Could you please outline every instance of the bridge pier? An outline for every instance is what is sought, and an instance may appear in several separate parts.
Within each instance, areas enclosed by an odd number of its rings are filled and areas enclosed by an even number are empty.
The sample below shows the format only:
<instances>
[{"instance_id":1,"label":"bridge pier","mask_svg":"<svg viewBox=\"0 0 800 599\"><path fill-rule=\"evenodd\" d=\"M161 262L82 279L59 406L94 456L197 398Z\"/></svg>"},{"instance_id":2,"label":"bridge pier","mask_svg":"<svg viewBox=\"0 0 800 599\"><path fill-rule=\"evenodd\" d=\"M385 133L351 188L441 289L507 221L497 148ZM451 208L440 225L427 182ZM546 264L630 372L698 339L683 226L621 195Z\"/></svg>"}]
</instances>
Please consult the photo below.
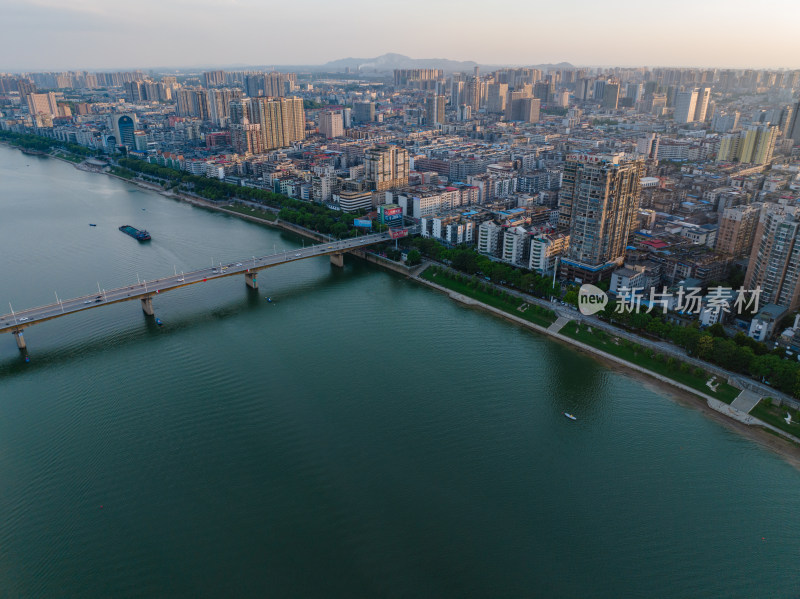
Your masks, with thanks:
<instances>
[{"instance_id":1,"label":"bridge pier","mask_svg":"<svg viewBox=\"0 0 800 599\"><path fill-rule=\"evenodd\" d=\"M342 268L344 267L344 253L334 253L330 255L330 261L332 265Z\"/></svg>"},{"instance_id":2,"label":"bridge pier","mask_svg":"<svg viewBox=\"0 0 800 599\"><path fill-rule=\"evenodd\" d=\"M26 350L26 343L21 330L19 331L14 331L13 334L15 338L17 346L20 350Z\"/></svg>"},{"instance_id":3,"label":"bridge pier","mask_svg":"<svg viewBox=\"0 0 800 599\"><path fill-rule=\"evenodd\" d=\"M251 273L245 273L245 279L246 285L252 289L258 289L257 272L253 272Z\"/></svg>"},{"instance_id":4,"label":"bridge pier","mask_svg":"<svg viewBox=\"0 0 800 599\"><path fill-rule=\"evenodd\" d=\"M142 308L144 313L150 316L154 316L154 311L152 303L152 296L142 297L141 300Z\"/></svg>"}]
</instances>

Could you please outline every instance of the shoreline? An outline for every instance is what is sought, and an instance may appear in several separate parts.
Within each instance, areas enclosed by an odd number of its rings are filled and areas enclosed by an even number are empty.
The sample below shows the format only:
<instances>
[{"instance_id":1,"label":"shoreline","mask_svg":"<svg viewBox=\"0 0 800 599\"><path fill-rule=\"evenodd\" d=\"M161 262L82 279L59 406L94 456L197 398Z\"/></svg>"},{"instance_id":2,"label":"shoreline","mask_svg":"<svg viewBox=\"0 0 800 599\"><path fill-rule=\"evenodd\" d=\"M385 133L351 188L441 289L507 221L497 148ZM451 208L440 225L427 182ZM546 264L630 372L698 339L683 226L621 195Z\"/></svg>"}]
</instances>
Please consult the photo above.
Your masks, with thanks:
<instances>
[{"instance_id":1,"label":"shoreline","mask_svg":"<svg viewBox=\"0 0 800 599\"><path fill-rule=\"evenodd\" d=\"M769 450L777 454L800 471L800 444L787 437L783 431L777 432L769 425L751 417L752 424L747 424L732 417L714 407L714 403L730 408L713 398L685 385L571 338L510 314L426 280L417 275L408 277L415 281L447 295L451 299L468 307L479 309L536 332L594 359L609 369L640 381L646 386L666 395L680 404L697 410L712 420Z\"/></svg>"},{"instance_id":2,"label":"shoreline","mask_svg":"<svg viewBox=\"0 0 800 599\"><path fill-rule=\"evenodd\" d=\"M800 471L800 444L788 437L786 433L752 418L753 424L746 424L714 407L713 402L720 402L711 397L675 381L571 338L478 301L421 278L419 274L428 266L424 263L416 269L408 269L404 272L396 267L392 268L376 260L368 260L364 252L357 252L356 256L389 270L403 274L413 281L445 294L456 302L491 313L563 344L571 349L590 356L609 369L638 380L646 386L665 394L682 405L696 409L712 420L775 453ZM320 234L306 230L299 226L282 222L278 219L272 221L226 209L208 200L164 189L156 184L122 177L101 169L79 168L84 162L78 163L48 153L46 156L60 160L84 172L106 175L177 201L185 202L194 206L225 213L258 224L267 225L273 228L311 239ZM17 147L0 141L9 148L21 150Z\"/></svg>"}]
</instances>

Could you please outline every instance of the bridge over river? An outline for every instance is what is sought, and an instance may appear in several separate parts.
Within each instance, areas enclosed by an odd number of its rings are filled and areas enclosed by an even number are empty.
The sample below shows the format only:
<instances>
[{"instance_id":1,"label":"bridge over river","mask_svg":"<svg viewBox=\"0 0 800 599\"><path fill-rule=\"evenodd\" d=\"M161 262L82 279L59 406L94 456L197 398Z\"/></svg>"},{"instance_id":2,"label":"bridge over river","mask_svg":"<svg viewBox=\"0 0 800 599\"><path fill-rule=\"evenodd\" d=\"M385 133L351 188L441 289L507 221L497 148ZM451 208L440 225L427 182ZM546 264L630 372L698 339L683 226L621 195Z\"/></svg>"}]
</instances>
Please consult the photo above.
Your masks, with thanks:
<instances>
[{"instance_id":1,"label":"bridge over river","mask_svg":"<svg viewBox=\"0 0 800 599\"><path fill-rule=\"evenodd\" d=\"M50 320L83 311L125 301L140 300L144 312L152 316L154 312L152 300L155 295L191 285L231 276L244 275L246 284L253 289L258 288L257 277L258 271L291 262L329 254L332 265L343 267L343 253L393 239L391 231L348 239L324 242L320 244L259 257L253 257L229 263L142 282L110 290L99 290L90 294L42 306L16 311L10 304L11 312L0 316L0 333L12 332L21 351L27 347L22 333L24 328Z\"/></svg>"}]
</instances>

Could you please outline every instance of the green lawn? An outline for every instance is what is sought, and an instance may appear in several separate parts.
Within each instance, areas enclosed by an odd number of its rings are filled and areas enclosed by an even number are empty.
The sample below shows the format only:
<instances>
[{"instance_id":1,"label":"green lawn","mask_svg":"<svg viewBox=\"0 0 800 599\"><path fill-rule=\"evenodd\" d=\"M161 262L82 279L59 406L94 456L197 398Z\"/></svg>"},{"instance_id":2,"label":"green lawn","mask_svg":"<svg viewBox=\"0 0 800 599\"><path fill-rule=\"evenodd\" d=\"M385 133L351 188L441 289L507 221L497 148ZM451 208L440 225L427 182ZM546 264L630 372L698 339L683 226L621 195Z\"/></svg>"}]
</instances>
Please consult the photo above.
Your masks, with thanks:
<instances>
[{"instance_id":1,"label":"green lawn","mask_svg":"<svg viewBox=\"0 0 800 599\"><path fill-rule=\"evenodd\" d=\"M800 411L784 406L774 406L770 398L764 398L749 412L752 416L776 427L797 437L800 437ZM788 412L791 416L791 424L787 424L784 419Z\"/></svg>"},{"instance_id":2,"label":"green lawn","mask_svg":"<svg viewBox=\"0 0 800 599\"><path fill-rule=\"evenodd\" d=\"M84 158L80 157L61 151L57 151L55 155L60 158L70 161L74 163L79 163L83 162Z\"/></svg>"},{"instance_id":3,"label":"green lawn","mask_svg":"<svg viewBox=\"0 0 800 599\"><path fill-rule=\"evenodd\" d=\"M547 327L557 319L554 312L536 305L529 304L523 312L518 309L525 303L522 299L512 296L502 297L489 292L490 287L481 284L475 281L473 285L455 279L451 273L434 267L429 267L421 273L421 277L456 292L543 327Z\"/></svg>"},{"instance_id":4,"label":"green lawn","mask_svg":"<svg viewBox=\"0 0 800 599\"><path fill-rule=\"evenodd\" d=\"M693 388L726 403L730 404L739 394L740 390L723 381L715 380L713 384L720 383L715 392L705 384L713 375L703 370L681 362L675 359L669 360L668 356L660 355L651 356L651 350L631 343L598 329L591 330L585 325L578 326L575 321L570 321L560 330L561 334L572 338L666 377Z\"/></svg>"},{"instance_id":5,"label":"green lawn","mask_svg":"<svg viewBox=\"0 0 800 599\"><path fill-rule=\"evenodd\" d=\"M249 216L253 216L259 218L270 221L274 221L278 218L275 212L258 208L252 208L248 206L233 205L223 206L227 210Z\"/></svg>"}]
</instances>

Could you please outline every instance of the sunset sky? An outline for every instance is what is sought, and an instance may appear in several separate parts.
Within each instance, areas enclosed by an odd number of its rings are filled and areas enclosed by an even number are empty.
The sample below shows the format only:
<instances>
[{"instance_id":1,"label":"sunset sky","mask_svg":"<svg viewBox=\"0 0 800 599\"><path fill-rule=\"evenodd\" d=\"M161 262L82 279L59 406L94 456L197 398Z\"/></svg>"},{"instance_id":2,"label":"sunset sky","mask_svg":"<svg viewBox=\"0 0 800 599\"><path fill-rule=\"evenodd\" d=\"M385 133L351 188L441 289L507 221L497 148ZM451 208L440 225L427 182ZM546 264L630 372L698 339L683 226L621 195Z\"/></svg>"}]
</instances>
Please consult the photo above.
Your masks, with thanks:
<instances>
[{"instance_id":1,"label":"sunset sky","mask_svg":"<svg viewBox=\"0 0 800 599\"><path fill-rule=\"evenodd\" d=\"M102 0L33 0L21 1L0 0L0 70L101 69L166 66L226 66L233 65L318 64L344 57L372 57L391 51L417 58L446 58L490 64L531 64L566 61L576 65L663 66L707 66L745 68L800 68L800 0L766 0L758 3L735 0L674 0L670 2L565 0L555 2L402 0L343 0L339 2L312 0L273 1L239 0L138 0L132 3Z\"/></svg>"}]
</instances>

